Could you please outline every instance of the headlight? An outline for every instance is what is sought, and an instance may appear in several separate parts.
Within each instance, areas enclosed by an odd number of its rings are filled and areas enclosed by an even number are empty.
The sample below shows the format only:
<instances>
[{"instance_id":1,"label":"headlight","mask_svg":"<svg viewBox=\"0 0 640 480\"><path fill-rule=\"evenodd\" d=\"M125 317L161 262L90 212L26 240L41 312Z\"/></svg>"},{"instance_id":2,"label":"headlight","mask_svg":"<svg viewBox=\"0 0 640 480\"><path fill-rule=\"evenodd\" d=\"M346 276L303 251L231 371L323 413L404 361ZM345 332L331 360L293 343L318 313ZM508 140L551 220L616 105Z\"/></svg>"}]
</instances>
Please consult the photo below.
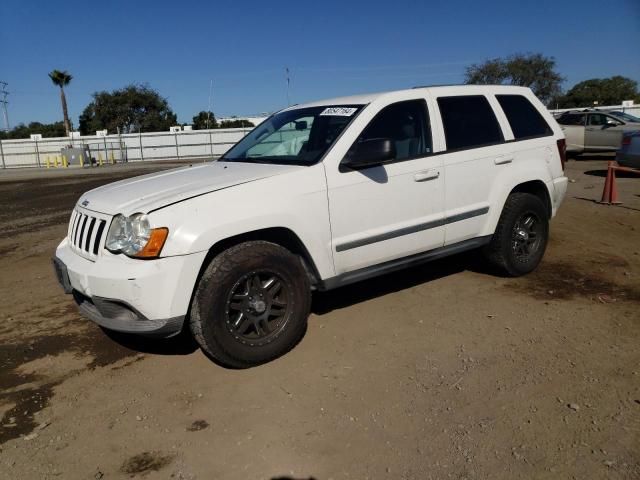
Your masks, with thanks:
<instances>
[{"instance_id":1,"label":"headlight","mask_svg":"<svg viewBox=\"0 0 640 480\"><path fill-rule=\"evenodd\" d=\"M114 253L123 253L129 256L143 258L154 258L159 256L168 234L168 229L164 228L151 229L148 219L145 214L137 213L129 217L121 215L116 215L112 221L107 236L105 245L108 250Z\"/></svg>"}]
</instances>

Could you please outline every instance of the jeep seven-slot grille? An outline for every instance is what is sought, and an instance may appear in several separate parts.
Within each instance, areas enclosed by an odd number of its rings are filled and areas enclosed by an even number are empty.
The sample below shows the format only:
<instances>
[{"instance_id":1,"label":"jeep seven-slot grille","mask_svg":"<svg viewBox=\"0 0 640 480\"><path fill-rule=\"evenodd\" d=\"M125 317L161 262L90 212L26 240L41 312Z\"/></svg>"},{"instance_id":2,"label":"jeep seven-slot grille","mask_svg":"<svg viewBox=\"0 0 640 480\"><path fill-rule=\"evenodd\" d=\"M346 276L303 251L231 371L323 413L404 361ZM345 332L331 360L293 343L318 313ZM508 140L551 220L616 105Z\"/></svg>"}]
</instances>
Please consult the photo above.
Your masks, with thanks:
<instances>
[{"instance_id":1,"label":"jeep seven-slot grille","mask_svg":"<svg viewBox=\"0 0 640 480\"><path fill-rule=\"evenodd\" d=\"M106 220L75 210L72 215L69 233L69 238L70 242L75 249L90 257L94 257L98 255L99 249L106 225Z\"/></svg>"}]
</instances>

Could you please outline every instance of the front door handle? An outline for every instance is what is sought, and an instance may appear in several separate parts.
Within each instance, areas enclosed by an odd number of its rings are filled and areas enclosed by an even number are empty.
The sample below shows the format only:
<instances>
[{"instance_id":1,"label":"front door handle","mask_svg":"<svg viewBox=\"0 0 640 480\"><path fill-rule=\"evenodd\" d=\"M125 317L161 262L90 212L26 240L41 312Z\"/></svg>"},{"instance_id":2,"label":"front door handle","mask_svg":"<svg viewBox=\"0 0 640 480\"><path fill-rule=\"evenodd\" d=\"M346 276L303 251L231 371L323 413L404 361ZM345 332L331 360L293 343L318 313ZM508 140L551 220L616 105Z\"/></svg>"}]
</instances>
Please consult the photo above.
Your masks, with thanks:
<instances>
[{"instance_id":1,"label":"front door handle","mask_svg":"<svg viewBox=\"0 0 640 480\"><path fill-rule=\"evenodd\" d=\"M436 170L429 170L427 171L423 171L415 174L414 177L414 181L419 182L421 182L438 178L440 174L440 172Z\"/></svg>"},{"instance_id":2,"label":"front door handle","mask_svg":"<svg viewBox=\"0 0 640 480\"><path fill-rule=\"evenodd\" d=\"M494 159L494 163L497 165L508 164L513 162L514 158L513 156L501 156Z\"/></svg>"}]
</instances>

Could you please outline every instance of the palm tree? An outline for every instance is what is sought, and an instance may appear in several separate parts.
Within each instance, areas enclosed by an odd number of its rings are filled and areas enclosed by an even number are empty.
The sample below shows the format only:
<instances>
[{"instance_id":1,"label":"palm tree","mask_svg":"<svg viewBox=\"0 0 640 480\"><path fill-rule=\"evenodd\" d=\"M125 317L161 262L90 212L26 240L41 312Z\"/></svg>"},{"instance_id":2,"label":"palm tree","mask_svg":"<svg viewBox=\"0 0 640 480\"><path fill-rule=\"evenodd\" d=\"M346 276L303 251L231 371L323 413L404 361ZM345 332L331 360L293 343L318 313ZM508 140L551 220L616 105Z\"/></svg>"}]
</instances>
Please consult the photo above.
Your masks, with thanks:
<instances>
[{"instance_id":1,"label":"palm tree","mask_svg":"<svg viewBox=\"0 0 640 480\"><path fill-rule=\"evenodd\" d=\"M65 95L64 91L64 87L69 84L73 77L66 71L54 70L48 74L54 85L58 86L60 90L61 101L64 119L64 125L67 137L69 135L71 130L70 123L68 115L67 104Z\"/></svg>"}]
</instances>

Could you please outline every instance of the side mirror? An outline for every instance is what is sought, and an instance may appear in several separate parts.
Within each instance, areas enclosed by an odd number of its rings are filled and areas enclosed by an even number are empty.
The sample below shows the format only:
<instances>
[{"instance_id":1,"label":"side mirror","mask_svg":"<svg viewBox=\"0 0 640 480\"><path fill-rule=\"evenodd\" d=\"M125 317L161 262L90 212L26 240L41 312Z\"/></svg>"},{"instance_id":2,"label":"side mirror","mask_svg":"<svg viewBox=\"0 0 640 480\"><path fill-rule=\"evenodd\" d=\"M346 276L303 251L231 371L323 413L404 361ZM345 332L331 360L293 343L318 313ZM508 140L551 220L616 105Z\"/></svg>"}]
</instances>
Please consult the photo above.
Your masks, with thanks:
<instances>
[{"instance_id":1,"label":"side mirror","mask_svg":"<svg viewBox=\"0 0 640 480\"><path fill-rule=\"evenodd\" d=\"M305 121L295 121L295 130L300 131L307 130L307 122Z\"/></svg>"},{"instance_id":2,"label":"side mirror","mask_svg":"<svg viewBox=\"0 0 640 480\"><path fill-rule=\"evenodd\" d=\"M609 128L613 127L618 126L618 123L612 120L607 120L606 125L605 123L604 128Z\"/></svg>"},{"instance_id":3,"label":"side mirror","mask_svg":"<svg viewBox=\"0 0 640 480\"><path fill-rule=\"evenodd\" d=\"M372 167L381 165L395 159L396 155L395 143L391 139L385 138L376 138L367 140L357 143L342 161L341 166L354 170Z\"/></svg>"}]
</instances>

